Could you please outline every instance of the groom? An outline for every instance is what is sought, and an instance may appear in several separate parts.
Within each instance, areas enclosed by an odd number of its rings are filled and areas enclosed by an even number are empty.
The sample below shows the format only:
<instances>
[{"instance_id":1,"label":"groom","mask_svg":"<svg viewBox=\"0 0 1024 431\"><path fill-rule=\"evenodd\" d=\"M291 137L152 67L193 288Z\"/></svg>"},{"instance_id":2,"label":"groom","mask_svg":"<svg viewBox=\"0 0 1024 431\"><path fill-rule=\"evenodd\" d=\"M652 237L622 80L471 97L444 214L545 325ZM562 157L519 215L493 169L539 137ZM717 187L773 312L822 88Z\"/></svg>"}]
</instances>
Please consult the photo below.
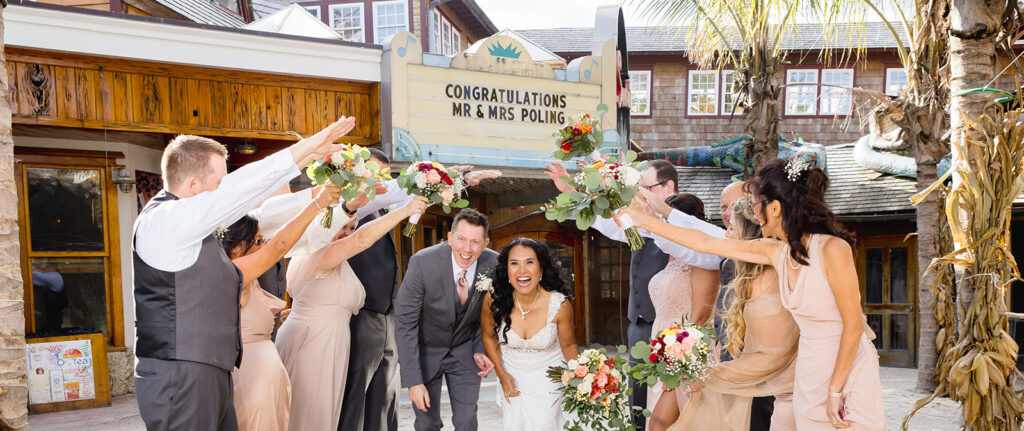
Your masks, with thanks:
<instances>
[{"instance_id":1,"label":"groom","mask_svg":"<svg viewBox=\"0 0 1024 431\"><path fill-rule=\"evenodd\" d=\"M460 210L454 219L447 241L420 251L411 257L395 303L396 317L396 336L402 386L409 388L409 397L415 408L415 431L441 430L440 404L441 378L446 379L453 415L452 420L456 431L475 431L477 427L477 406L481 381L494 367L484 352L479 319L483 294L475 294L474 282L479 275L493 272L498 254L488 248L488 222L484 215L473 209Z\"/></svg>"}]
</instances>

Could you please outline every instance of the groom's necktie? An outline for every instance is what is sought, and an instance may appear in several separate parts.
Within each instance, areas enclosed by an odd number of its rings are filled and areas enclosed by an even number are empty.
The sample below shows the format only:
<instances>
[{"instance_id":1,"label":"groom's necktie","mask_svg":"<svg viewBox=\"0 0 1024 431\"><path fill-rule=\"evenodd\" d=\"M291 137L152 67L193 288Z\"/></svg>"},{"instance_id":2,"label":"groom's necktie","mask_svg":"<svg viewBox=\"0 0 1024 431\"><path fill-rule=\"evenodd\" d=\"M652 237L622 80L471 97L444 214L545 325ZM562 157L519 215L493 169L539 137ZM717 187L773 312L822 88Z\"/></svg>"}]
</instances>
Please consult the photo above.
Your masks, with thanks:
<instances>
[{"instance_id":1,"label":"groom's necktie","mask_svg":"<svg viewBox=\"0 0 1024 431\"><path fill-rule=\"evenodd\" d=\"M466 276L467 270L463 269L457 282L457 292L460 300L460 304L464 304L468 296L468 282Z\"/></svg>"}]
</instances>

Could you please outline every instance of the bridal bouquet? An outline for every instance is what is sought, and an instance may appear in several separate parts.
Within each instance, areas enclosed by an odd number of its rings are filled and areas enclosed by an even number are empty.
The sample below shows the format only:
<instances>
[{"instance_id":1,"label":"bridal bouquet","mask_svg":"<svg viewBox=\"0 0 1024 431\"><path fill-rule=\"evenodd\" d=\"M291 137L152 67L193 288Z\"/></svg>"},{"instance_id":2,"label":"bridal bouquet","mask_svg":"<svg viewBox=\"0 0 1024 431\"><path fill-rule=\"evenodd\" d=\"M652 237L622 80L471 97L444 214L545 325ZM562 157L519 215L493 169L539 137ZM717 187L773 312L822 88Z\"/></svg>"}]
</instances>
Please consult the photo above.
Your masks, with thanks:
<instances>
[{"instance_id":1,"label":"bridal bouquet","mask_svg":"<svg viewBox=\"0 0 1024 431\"><path fill-rule=\"evenodd\" d=\"M420 161L414 162L399 175L396 182L411 195L417 195L427 197L431 203L441 205L446 214L453 208L465 208L469 204L468 200L464 199L465 185L459 173L454 169L448 168L437 162ZM420 214L415 214L409 218L409 222L403 231L404 236L412 238L415 234Z\"/></svg>"},{"instance_id":2,"label":"bridal bouquet","mask_svg":"<svg viewBox=\"0 0 1024 431\"><path fill-rule=\"evenodd\" d=\"M549 367L547 374L551 381L562 384L559 389L563 396L563 409L571 417L565 422L564 429L574 431L634 430L635 427L630 419L629 388L625 378L626 359L608 356L605 349L590 349L581 353L577 359L568 361L563 367ZM624 348L619 349L624 352Z\"/></svg>"},{"instance_id":3,"label":"bridal bouquet","mask_svg":"<svg viewBox=\"0 0 1024 431\"><path fill-rule=\"evenodd\" d=\"M329 182L341 188L341 196L346 202L355 199L364 191L371 200L375 197L375 190L373 186L390 178L387 172L383 171L378 163L370 160L371 155L368 149L355 145L350 145L332 154L321 160L314 160L308 164L305 171L312 183L317 186L325 185ZM321 225L326 228L331 228L333 216L333 207L324 208L325 213L321 220Z\"/></svg>"},{"instance_id":4,"label":"bridal bouquet","mask_svg":"<svg viewBox=\"0 0 1024 431\"><path fill-rule=\"evenodd\" d=\"M626 163L618 163L614 157L606 161L598 161L584 167L581 172L572 177L561 177L574 188L573 192L559 194L554 201L542 207L548 220L564 221L570 217L575 217L577 227L584 231L594 224L596 217L611 218L612 212L628 205L637 193L642 171L646 166L646 162L634 162L637 156L635 152L629 151L626 155ZM626 230L626 235L632 250L638 250L644 245L644 240L628 215L620 218Z\"/></svg>"},{"instance_id":5,"label":"bridal bouquet","mask_svg":"<svg viewBox=\"0 0 1024 431\"><path fill-rule=\"evenodd\" d=\"M669 389L678 387L681 383L702 380L707 377L708 371L718 359L711 352L711 344L714 339L714 329L690 323L684 318L684 323L672 326L662 331L648 343L641 341L631 348L631 355L643 362L631 368L630 375L635 379L645 381L649 387L660 381Z\"/></svg>"},{"instance_id":6,"label":"bridal bouquet","mask_svg":"<svg viewBox=\"0 0 1024 431\"><path fill-rule=\"evenodd\" d=\"M590 156L591 160L600 160L600 155L598 151L603 141L602 133L598 129L599 121L591 118L590 114L583 113L575 116L572 123L559 129L551 136L559 147L553 154L554 158L565 161L578 157ZM597 118L603 116L607 111L607 106L602 104L598 106Z\"/></svg>"}]
</instances>

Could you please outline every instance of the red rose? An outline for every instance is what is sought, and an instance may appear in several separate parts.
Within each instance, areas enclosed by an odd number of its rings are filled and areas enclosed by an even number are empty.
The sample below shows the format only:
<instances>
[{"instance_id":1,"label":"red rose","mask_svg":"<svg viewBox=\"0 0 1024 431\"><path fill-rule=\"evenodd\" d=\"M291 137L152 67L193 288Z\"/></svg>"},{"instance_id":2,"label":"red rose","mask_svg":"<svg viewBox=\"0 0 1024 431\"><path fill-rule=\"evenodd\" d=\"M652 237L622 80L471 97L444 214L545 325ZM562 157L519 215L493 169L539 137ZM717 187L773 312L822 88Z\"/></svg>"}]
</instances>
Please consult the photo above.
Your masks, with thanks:
<instances>
[{"instance_id":1,"label":"red rose","mask_svg":"<svg viewBox=\"0 0 1024 431\"><path fill-rule=\"evenodd\" d=\"M441 178L444 183L450 186L453 185L453 180L446 174L442 174L442 178Z\"/></svg>"},{"instance_id":2,"label":"red rose","mask_svg":"<svg viewBox=\"0 0 1024 431\"><path fill-rule=\"evenodd\" d=\"M574 127L572 130L572 135L575 136L580 136L582 133L581 129L577 128Z\"/></svg>"},{"instance_id":3,"label":"red rose","mask_svg":"<svg viewBox=\"0 0 1024 431\"><path fill-rule=\"evenodd\" d=\"M570 142L564 142L561 147L561 149L567 153L571 151L572 149L572 143Z\"/></svg>"},{"instance_id":4,"label":"red rose","mask_svg":"<svg viewBox=\"0 0 1024 431\"><path fill-rule=\"evenodd\" d=\"M328 156L325 158L325 162L327 163L331 163L331 158L332 157Z\"/></svg>"},{"instance_id":5,"label":"red rose","mask_svg":"<svg viewBox=\"0 0 1024 431\"><path fill-rule=\"evenodd\" d=\"M658 360L658 354L656 353L652 353L649 358L649 361L652 362L657 362Z\"/></svg>"}]
</instances>

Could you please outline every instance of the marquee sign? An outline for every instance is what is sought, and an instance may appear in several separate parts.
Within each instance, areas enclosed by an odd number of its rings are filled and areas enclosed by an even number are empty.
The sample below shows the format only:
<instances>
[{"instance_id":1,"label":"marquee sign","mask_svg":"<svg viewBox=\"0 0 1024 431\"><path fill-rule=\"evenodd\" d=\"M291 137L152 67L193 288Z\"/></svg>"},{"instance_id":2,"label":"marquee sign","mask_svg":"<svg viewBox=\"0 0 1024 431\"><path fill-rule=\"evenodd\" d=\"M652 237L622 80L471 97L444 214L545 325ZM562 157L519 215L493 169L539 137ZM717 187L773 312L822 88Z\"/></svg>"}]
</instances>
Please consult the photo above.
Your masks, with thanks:
<instances>
[{"instance_id":1,"label":"marquee sign","mask_svg":"<svg viewBox=\"0 0 1024 431\"><path fill-rule=\"evenodd\" d=\"M542 168L556 147L551 137L558 127L579 113L596 114L597 105L616 106L618 78L616 65L617 41L614 37L595 44L595 55L575 59L564 69L556 69L547 63L534 61L521 42L509 36L497 35L479 41L468 49L452 57L423 53L420 41L412 33L402 32L384 43L381 101L383 145L395 160L408 161L426 159L447 163L511 167ZM600 119L605 135L604 152L611 152L626 141L618 139L616 110L612 110Z\"/></svg>"}]
</instances>

